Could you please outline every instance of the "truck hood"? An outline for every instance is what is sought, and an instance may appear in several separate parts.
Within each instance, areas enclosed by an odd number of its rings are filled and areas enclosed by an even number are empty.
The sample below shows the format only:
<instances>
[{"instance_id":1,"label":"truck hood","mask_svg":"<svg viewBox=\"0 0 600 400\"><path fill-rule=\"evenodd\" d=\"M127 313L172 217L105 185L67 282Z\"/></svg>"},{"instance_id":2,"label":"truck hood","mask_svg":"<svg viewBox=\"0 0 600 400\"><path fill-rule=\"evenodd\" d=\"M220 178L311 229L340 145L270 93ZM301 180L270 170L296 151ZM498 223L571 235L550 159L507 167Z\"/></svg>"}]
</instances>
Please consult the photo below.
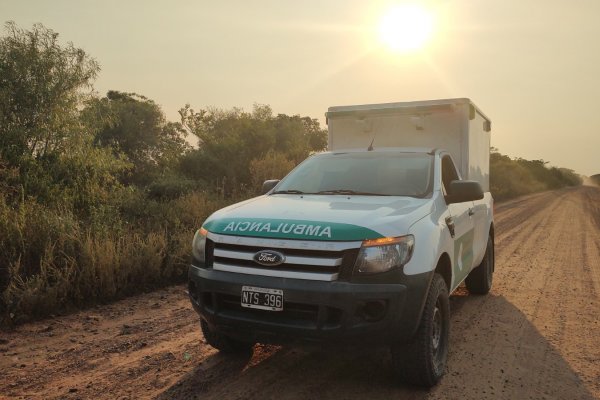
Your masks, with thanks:
<instances>
[{"instance_id":1,"label":"truck hood","mask_svg":"<svg viewBox=\"0 0 600 400\"><path fill-rule=\"evenodd\" d=\"M216 212L207 219L203 226L210 232L230 235L313 240L361 240L392 236L399 236L407 233L412 224L433 211L433 199L423 199L395 196L355 196L333 195L297 195L281 194L262 196L229 206Z\"/></svg>"}]
</instances>

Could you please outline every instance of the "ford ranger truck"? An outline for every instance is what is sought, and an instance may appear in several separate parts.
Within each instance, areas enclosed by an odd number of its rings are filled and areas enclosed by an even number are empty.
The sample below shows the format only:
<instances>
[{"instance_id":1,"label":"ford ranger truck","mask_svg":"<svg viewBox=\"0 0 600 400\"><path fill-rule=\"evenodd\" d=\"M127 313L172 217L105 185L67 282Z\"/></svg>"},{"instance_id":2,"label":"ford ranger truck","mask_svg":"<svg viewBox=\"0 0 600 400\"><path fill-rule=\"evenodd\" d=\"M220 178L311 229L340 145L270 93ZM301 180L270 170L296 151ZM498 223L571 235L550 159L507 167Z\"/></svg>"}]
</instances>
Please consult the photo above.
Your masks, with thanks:
<instances>
[{"instance_id":1,"label":"ford ranger truck","mask_svg":"<svg viewBox=\"0 0 600 400\"><path fill-rule=\"evenodd\" d=\"M463 281L471 294L486 294L490 290L494 268L493 200L489 191L489 165L490 121L468 98L429 101L331 107L326 115L329 131L329 150L309 157L282 179L264 182L262 195L217 211L204 222L193 238L193 260L189 270L189 297L200 318L201 329L208 344L223 352L247 351L256 343L320 342L389 345L395 374L403 382L426 386L434 386L443 375L447 365L450 325L448 297Z\"/></svg>"}]
</instances>

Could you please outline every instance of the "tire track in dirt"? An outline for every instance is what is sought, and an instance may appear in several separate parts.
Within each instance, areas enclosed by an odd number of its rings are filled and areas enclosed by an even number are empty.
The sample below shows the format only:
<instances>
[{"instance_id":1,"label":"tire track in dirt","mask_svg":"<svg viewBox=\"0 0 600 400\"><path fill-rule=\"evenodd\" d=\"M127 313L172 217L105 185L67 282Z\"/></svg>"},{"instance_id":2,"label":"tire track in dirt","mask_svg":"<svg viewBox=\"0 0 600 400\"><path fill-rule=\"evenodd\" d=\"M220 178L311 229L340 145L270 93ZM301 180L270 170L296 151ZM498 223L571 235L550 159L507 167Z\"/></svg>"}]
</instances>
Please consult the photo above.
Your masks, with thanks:
<instances>
[{"instance_id":1,"label":"tire track in dirt","mask_svg":"<svg viewBox=\"0 0 600 400\"><path fill-rule=\"evenodd\" d=\"M546 340L552 345L563 334L565 323L564 316L561 309L549 315L547 308L556 309L557 304L561 304L562 292L552 289L556 282L564 282L558 267L569 254L562 252L548 252L545 248L559 249L564 242L564 229L553 229L545 240L541 243L536 252L530 254L532 268L521 279L529 284L521 290L515 290L515 296L507 297L515 304L520 304L520 310L534 326L539 329L541 322L545 332L544 339L535 333L523 334L517 345L518 353L526 352L527 357L519 357L517 352L515 362L523 370L536 371L532 382L535 389L534 398L539 398L551 395L567 398L572 394L571 388L562 386L549 392L547 382L557 379L554 375L553 350L551 346L539 346L539 340ZM561 207L555 207L552 211L547 213L555 225L562 226L568 223L569 216L564 205L564 199L560 199ZM580 382L573 372L569 377L571 383L579 386ZM513 387L509 396L518 396L521 390ZM565 373L561 369L558 373ZM554 300L548 303L549 298ZM550 292L553 296L549 297Z\"/></svg>"},{"instance_id":2,"label":"tire track in dirt","mask_svg":"<svg viewBox=\"0 0 600 400\"><path fill-rule=\"evenodd\" d=\"M497 268L492 296L482 297L475 305L471 300L466 307L460 308L460 313L468 315L471 322L457 330L461 331L474 332L474 336L492 337L492 342L475 344L477 338L470 338L457 346L451 343L454 349L452 353L456 359L490 372L486 385L473 391L472 396L503 398L522 398L523 386L523 372L528 370L529 366L523 363L520 354L524 348L528 350L529 359L537 361L545 359L549 351L548 347L535 343L537 336L529 334L530 324L526 319L513 317L513 313L505 312L497 314L493 311L504 304L495 295L503 292L506 286L510 292L526 291L530 308L535 310L540 304L542 289L550 277L544 266L548 265L545 259L547 253L540 244L550 242L553 246L560 241L560 232L551 231L549 236L543 232L560 207L561 200L540 195L537 200L547 204L542 211L532 214L523 230L520 213L513 213L511 218L518 220L519 224L512 221L512 229L504 229L506 219L498 218L497 228L503 232L497 246ZM487 358L471 359L476 356L470 349L486 349L486 347L501 348L502 352L496 352L493 361ZM525 254L534 261L530 265L523 265L522 259ZM534 398L541 398L546 394L539 391ZM453 331L460 322L453 318ZM540 387L539 382L542 378L534 379L535 387ZM521 275L520 280L510 279L516 275ZM535 275L542 275L545 279L535 279ZM490 365L500 366L495 369L490 369ZM507 331L502 335L497 334L503 330ZM519 261L512 265L514 260Z\"/></svg>"}]
</instances>

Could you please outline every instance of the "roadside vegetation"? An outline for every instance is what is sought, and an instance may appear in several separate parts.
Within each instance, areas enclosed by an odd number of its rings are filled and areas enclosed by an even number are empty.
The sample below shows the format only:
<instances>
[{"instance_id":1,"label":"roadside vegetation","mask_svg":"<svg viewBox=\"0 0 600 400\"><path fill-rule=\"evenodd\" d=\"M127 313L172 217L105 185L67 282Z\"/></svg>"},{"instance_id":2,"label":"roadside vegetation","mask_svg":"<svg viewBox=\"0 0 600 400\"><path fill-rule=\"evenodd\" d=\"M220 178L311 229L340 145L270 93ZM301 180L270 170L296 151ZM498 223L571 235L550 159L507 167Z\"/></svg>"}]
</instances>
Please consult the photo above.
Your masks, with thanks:
<instances>
[{"instance_id":1,"label":"roadside vegetation","mask_svg":"<svg viewBox=\"0 0 600 400\"><path fill-rule=\"evenodd\" d=\"M600 186L600 174L595 174L597 175L592 175L590 178L598 185Z\"/></svg>"},{"instance_id":2,"label":"roadside vegetation","mask_svg":"<svg viewBox=\"0 0 600 400\"><path fill-rule=\"evenodd\" d=\"M186 104L180 111L180 122L167 121L159 105L142 95L114 90L102 96L94 92L92 84L100 70L98 62L72 44L61 44L57 33L38 24L29 31L8 22L0 39L0 325L7 325L112 300L185 280L193 233L210 213L227 205L258 194L264 179L280 178L311 153L324 150L327 143L326 132L315 118L274 114L268 105L256 105L250 113L243 110L195 109ZM494 197L503 199L537 191L579 184L579 177L569 170L548 167L544 161L513 159L494 151L491 158L491 184Z\"/></svg>"},{"instance_id":3,"label":"roadside vegetation","mask_svg":"<svg viewBox=\"0 0 600 400\"><path fill-rule=\"evenodd\" d=\"M581 185L582 181L582 177L570 169L548 166L548 162L541 160L528 160L520 158L512 158L506 155L499 153L497 149L492 147L490 157L490 189L495 200L504 200L540 191L558 189L564 187Z\"/></svg>"},{"instance_id":4,"label":"roadside vegetation","mask_svg":"<svg viewBox=\"0 0 600 400\"><path fill-rule=\"evenodd\" d=\"M256 105L252 111L182 108L180 122L168 122L158 104L142 95L112 91L101 97L92 91L92 83L99 71L98 62L71 44L60 45L58 34L40 25L25 31L8 22L0 42L0 319L4 325L91 304L100 303L183 280L186 274L192 235L210 213L231 203L256 195L264 178L281 177L302 159L326 147L326 133L316 120L306 117L273 114L268 106ZM186 137L195 138L199 146L193 149Z\"/></svg>"}]
</instances>

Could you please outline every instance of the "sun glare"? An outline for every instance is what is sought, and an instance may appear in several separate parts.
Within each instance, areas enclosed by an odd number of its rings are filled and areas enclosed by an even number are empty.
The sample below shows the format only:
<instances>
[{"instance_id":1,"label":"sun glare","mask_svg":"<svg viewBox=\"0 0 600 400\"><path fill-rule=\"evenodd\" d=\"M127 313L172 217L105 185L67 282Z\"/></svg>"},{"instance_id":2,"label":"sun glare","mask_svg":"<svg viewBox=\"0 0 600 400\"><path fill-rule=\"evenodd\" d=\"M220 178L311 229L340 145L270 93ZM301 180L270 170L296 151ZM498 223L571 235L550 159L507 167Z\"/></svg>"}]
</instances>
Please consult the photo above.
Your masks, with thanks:
<instances>
[{"instance_id":1,"label":"sun glare","mask_svg":"<svg viewBox=\"0 0 600 400\"><path fill-rule=\"evenodd\" d=\"M429 39L433 30L433 17L430 11L422 6L414 4L405 4L393 7L381 18L379 26L379 36L381 41L393 51L402 53L417 50L423 47Z\"/></svg>"}]
</instances>

